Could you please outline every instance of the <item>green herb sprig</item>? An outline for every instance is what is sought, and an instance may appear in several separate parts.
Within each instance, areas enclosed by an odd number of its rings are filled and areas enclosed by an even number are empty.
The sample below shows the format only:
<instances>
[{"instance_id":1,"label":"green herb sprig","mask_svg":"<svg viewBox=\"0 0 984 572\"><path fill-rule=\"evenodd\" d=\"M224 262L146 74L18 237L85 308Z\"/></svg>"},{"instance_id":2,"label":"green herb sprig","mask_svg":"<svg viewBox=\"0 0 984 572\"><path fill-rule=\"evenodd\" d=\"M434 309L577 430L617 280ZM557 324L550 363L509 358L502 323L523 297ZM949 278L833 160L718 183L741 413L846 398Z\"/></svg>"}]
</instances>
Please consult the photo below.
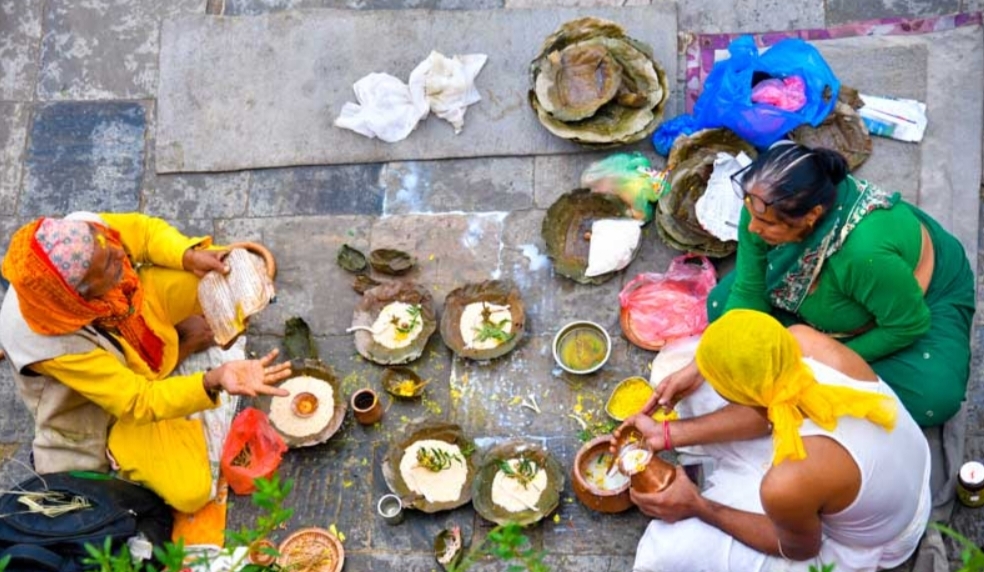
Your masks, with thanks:
<instances>
[{"instance_id":1,"label":"green herb sprig","mask_svg":"<svg viewBox=\"0 0 984 572\"><path fill-rule=\"evenodd\" d=\"M449 468L453 462L463 463L461 456L449 453L441 449L421 447L417 451L416 456L417 464L433 472L438 472Z\"/></svg>"},{"instance_id":2,"label":"green herb sprig","mask_svg":"<svg viewBox=\"0 0 984 572\"><path fill-rule=\"evenodd\" d=\"M420 304L414 304L407 308L406 312L411 318L410 322L406 323L400 322L399 318L393 317L392 322L398 332L404 334L410 334L416 326L420 323L422 309Z\"/></svg>"},{"instance_id":3,"label":"green herb sprig","mask_svg":"<svg viewBox=\"0 0 984 572\"><path fill-rule=\"evenodd\" d=\"M512 462L505 460L499 460L497 463L499 470L507 476L520 482L524 489L531 483L538 473L539 468L537 463L526 457L520 457L514 469Z\"/></svg>"},{"instance_id":4,"label":"green herb sprig","mask_svg":"<svg viewBox=\"0 0 984 572\"><path fill-rule=\"evenodd\" d=\"M482 342L493 339L501 343L506 343L513 339L515 334L511 332L506 332L504 328L512 321L507 318L497 322L487 321L483 322L480 328L474 328L476 332L475 341Z\"/></svg>"}]
</instances>

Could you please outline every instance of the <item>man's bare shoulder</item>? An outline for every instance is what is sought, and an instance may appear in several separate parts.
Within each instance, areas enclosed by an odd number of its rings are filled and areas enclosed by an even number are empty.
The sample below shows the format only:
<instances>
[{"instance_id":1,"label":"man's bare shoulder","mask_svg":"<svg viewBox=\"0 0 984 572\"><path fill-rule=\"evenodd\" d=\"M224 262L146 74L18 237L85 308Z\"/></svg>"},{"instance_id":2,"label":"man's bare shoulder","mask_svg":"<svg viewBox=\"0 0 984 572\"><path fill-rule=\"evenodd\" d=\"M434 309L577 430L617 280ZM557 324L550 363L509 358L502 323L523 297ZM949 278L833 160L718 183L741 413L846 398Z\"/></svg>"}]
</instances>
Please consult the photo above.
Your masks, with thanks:
<instances>
[{"instance_id":1,"label":"man's bare shoulder","mask_svg":"<svg viewBox=\"0 0 984 572\"><path fill-rule=\"evenodd\" d=\"M804 510L816 514L839 512L851 504L860 490L861 478L860 471L852 457L840 444L827 436L810 436L802 438L807 455L803 460L786 460L770 469L763 480L760 492L763 504L768 512L796 513L803 514Z\"/></svg>"}]
</instances>

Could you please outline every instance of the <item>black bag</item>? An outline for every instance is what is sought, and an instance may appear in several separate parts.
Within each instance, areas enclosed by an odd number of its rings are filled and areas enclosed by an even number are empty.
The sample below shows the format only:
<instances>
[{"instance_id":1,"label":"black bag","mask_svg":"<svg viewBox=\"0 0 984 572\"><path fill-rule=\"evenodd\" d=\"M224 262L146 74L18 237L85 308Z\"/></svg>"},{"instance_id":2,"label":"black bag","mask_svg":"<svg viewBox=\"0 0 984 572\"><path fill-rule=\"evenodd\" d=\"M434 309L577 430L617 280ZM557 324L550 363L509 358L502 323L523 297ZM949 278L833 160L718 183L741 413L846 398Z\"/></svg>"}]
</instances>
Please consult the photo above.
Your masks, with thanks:
<instances>
[{"instance_id":1,"label":"black bag","mask_svg":"<svg viewBox=\"0 0 984 572\"><path fill-rule=\"evenodd\" d=\"M84 570L81 561L88 556L85 545L90 544L100 550L106 538L110 538L115 549L140 532L156 547L169 540L173 522L171 510L155 493L138 485L99 473L62 472L33 477L21 483L11 492L0 496L0 535L0 558L12 556L6 572L32 571L77 572ZM86 499L91 506L53 517L27 511L27 507L17 500L22 494L16 491L56 492L63 494L65 502L77 496Z\"/></svg>"}]
</instances>

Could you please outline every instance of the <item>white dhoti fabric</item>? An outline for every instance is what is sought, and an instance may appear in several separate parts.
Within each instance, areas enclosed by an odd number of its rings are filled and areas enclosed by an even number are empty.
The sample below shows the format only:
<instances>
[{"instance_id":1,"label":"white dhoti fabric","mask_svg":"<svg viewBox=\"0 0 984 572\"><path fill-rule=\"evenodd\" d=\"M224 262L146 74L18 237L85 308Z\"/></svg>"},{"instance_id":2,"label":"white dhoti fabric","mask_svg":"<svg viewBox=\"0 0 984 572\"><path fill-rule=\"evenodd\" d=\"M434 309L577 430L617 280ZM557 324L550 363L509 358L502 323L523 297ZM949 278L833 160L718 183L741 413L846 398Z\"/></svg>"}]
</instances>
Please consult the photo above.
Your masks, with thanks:
<instances>
[{"instance_id":1,"label":"white dhoti fabric","mask_svg":"<svg viewBox=\"0 0 984 572\"><path fill-rule=\"evenodd\" d=\"M877 570L879 561L885 556L881 548L871 549L846 546L824 535L820 553L816 558L805 561L792 561L764 554L743 544L724 532L695 518L671 524L658 520L651 521L638 545L633 572L808 572L811 565L819 570L824 563L835 563L837 572L865 572ZM701 463L705 469L705 489L702 493L704 497L737 509L764 515L759 494L762 479L771 466L773 451L771 435L757 439L679 448L681 464ZM694 417L715 411L728 403L704 382L695 393L682 400L675 408L681 417ZM653 384L659 384L669 362L657 363L664 352L669 351L663 360L672 360L673 365L689 362L682 358L688 351L691 359L696 348L696 338L667 345L653 363ZM905 530L899 537L921 534L926 519L913 518L913 526L921 529ZM930 500L929 495L924 495L919 513L928 513Z\"/></svg>"},{"instance_id":2,"label":"white dhoti fabric","mask_svg":"<svg viewBox=\"0 0 984 572\"><path fill-rule=\"evenodd\" d=\"M190 417L201 421L207 449L212 481L210 499L214 499L218 492L217 488L222 450L232 422L238 409L239 397L222 393L219 398L220 402L216 408L192 414ZM204 351L189 355L175 370L175 375L187 375L217 367L227 362L246 359L245 351L246 341L245 336L241 336L227 351L216 345Z\"/></svg>"}]
</instances>

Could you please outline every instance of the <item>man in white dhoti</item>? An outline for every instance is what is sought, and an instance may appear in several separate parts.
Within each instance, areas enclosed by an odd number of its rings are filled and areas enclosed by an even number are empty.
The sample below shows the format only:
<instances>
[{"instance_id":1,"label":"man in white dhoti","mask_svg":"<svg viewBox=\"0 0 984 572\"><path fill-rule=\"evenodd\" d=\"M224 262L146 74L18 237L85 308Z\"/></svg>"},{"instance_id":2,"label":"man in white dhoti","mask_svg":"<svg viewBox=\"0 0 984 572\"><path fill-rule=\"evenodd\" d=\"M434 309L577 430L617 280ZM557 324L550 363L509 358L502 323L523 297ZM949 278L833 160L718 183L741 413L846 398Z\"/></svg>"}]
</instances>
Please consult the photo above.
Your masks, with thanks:
<instances>
[{"instance_id":1,"label":"man in white dhoti","mask_svg":"<svg viewBox=\"0 0 984 572\"><path fill-rule=\"evenodd\" d=\"M701 415L659 425L648 416L656 406L655 398L644 412L628 419L615 434L635 427L655 449L696 445L717 463L703 493L678 469L678 477L665 491L649 494L631 493L640 511L654 518L639 543L634 569L639 572L678 571L696 572L808 570L810 565L835 563L837 572L870 571L897 566L913 553L926 526L930 510L928 445L917 425L900 404L896 395L855 352L807 328L786 329L765 313L736 309L712 324L701 337L695 360L706 383L688 399L700 402Z\"/></svg>"}]
</instances>

